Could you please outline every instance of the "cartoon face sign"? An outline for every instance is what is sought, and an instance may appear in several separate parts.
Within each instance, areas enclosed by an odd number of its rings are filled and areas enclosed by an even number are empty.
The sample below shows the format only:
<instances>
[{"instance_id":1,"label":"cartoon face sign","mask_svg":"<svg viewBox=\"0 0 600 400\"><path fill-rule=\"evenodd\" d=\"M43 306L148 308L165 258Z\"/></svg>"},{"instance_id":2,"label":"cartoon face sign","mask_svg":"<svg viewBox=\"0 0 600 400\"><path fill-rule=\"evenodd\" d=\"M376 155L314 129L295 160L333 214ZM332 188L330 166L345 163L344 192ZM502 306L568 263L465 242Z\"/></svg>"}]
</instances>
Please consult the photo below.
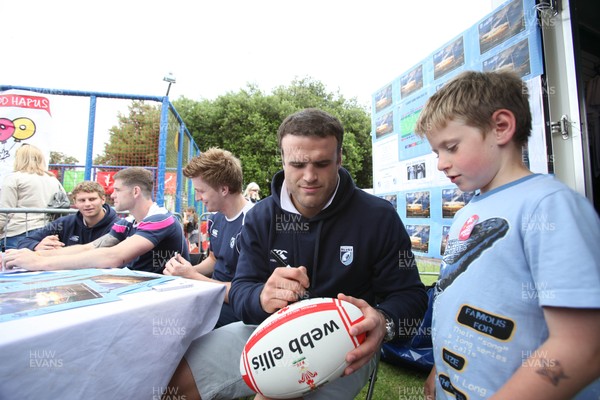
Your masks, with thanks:
<instances>
[{"instance_id":1,"label":"cartoon face sign","mask_svg":"<svg viewBox=\"0 0 600 400\"><path fill-rule=\"evenodd\" d=\"M31 119L22 117L23 118L18 118L12 121L6 118L0 118L0 143L5 143L11 136L16 141L24 140L29 138L35 134L36 128L35 123Z\"/></svg>"},{"instance_id":2,"label":"cartoon face sign","mask_svg":"<svg viewBox=\"0 0 600 400\"><path fill-rule=\"evenodd\" d=\"M14 122L6 118L0 118L0 142L5 143L13 134L15 130Z\"/></svg>"},{"instance_id":3,"label":"cartoon face sign","mask_svg":"<svg viewBox=\"0 0 600 400\"><path fill-rule=\"evenodd\" d=\"M31 119L27 118L16 118L13 122L15 129L13 134L13 138L17 141L24 140L29 138L35 134L36 128L35 123Z\"/></svg>"}]
</instances>

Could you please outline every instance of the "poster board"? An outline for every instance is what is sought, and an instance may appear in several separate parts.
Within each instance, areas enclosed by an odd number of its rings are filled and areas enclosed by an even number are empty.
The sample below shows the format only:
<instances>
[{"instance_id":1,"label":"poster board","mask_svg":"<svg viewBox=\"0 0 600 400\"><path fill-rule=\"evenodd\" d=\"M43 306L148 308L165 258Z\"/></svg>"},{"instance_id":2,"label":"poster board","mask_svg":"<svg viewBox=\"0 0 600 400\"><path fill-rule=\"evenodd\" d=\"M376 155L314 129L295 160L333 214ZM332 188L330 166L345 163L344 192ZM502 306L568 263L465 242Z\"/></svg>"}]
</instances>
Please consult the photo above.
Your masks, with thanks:
<instances>
[{"instance_id":1,"label":"poster board","mask_svg":"<svg viewBox=\"0 0 600 400\"><path fill-rule=\"evenodd\" d=\"M373 194L389 200L394 204L410 235L413 250L417 256L441 259L444 249L444 240L455 213L469 201L474 193L462 193L437 168L437 160L426 139L414 134L414 126L427 99L449 80L466 70L488 71L510 67L527 83L530 93L530 102L533 118L533 131L529 142L526 161L533 172L549 173L544 115L542 107L543 67L541 36L534 0L509 0L484 17L477 23L455 37L375 92L372 99Z\"/></svg>"}]
</instances>

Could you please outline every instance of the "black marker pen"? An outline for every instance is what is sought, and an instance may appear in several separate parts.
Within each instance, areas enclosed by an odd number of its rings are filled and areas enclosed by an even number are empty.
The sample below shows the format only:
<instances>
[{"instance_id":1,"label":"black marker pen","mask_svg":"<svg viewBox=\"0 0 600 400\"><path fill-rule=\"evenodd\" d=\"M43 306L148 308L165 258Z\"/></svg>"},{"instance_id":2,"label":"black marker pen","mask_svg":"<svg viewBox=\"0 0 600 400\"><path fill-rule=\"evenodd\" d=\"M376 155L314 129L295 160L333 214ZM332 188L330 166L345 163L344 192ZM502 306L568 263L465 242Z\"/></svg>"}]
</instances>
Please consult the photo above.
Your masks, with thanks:
<instances>
[{"instance_id":1,"label":"black marker pen","mask_svg":"<svg viewBox=\"0 0 600 400\"><path fill-rule=\"evenodd\" d=\"M270 252L279 265L281 267L292 268L289 264L284 261L275 251L271 250ZM299 295L299 300L303 299L307 299L311 296L310 295L308 290L305 290L304 294L300 296Z\"/></svg>"},{"instance_id":2,"label":"black marker pen","mask_svg":"<svg viewBox=\"0 0 600 400\"><path fill-rule=\"evenodd\" d=\"M273 250L270 251L271 254L275 259L279 265L280 267L284 267L291 268L291 266L287 263Z\"/></svg>"}]
</instances>

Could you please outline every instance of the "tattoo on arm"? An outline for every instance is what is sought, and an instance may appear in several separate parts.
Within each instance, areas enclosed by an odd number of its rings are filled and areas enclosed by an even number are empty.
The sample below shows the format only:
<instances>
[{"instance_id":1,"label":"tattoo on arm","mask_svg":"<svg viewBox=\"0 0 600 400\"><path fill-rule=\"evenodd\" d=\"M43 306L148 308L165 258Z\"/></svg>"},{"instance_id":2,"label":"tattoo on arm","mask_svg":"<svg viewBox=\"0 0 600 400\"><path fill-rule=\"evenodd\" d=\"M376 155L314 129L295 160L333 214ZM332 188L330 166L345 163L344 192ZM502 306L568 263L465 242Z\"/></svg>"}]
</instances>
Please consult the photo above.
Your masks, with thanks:
<instances>
[{"instance_id":1,"label":"tattoo on arm","mask_svg":"<svg viewBox=\"0 0 600 400\"><path fill-rule=\"evenodd\" d=\"M542 366L538 369L536 371L542 378L550 383L554 386L558 386L561 379L566 379L570 378L565 374L563 368L558 360L549 360L542 358L540 361L542 362Z\"/></svg>"},{"instance_id":2,"label":"tattoo on arm","mask_svg":"<svg viewBox=\"0 0 600 400\"><path fill-rule=\"evenodd\" d=\"M92 243L95 248L106 247L110 247L114 246L119 243L119 240L109 234L107 234L97 239Z\"/></svg>"}]
</instances>

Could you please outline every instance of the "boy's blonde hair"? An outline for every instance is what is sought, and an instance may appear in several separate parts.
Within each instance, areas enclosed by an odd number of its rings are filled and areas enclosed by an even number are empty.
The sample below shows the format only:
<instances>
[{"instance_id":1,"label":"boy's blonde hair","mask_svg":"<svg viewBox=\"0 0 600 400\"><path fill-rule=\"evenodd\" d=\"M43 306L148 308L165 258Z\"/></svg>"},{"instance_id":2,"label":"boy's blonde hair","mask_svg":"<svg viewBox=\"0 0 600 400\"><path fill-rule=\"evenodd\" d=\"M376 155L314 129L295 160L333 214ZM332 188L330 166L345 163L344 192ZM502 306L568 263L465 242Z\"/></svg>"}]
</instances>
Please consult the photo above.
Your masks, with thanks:
<instances>
[{"instance_id":1,"label":"boy's blonde hair","mask_svg":"<svg viewBox=\"0 0 600 400\"><path fill-rule=\"evenodd\" d=\"M201 177L211 188L216 188L220 186L228 186L230 193L234 194L242 192L243 176L241 162L231 152L217 148L211 148L195 157L184 167L183 172L184 176L191 178Z\"/></svg>"},{"instance_id":2,"label":"boy's blonde hair","mask_svg":"<svg viewBox=\"0 0 600 400\"><path fill-rule=\"evenodd\" d=\"M525 146L531 133L532 119L528 99L529 95L526 85L515 72L507 70L500 70L491 72L466 71L446 83L442 88L429 98L416 123L415 132L420 136L424 136L432 130L443 129L449 121L457 120L478 129L485 134L492 126L491 116L499 109L509 110L515 116L516 126L513 142L520 146Z\"/></svg>"}]
</instances>

